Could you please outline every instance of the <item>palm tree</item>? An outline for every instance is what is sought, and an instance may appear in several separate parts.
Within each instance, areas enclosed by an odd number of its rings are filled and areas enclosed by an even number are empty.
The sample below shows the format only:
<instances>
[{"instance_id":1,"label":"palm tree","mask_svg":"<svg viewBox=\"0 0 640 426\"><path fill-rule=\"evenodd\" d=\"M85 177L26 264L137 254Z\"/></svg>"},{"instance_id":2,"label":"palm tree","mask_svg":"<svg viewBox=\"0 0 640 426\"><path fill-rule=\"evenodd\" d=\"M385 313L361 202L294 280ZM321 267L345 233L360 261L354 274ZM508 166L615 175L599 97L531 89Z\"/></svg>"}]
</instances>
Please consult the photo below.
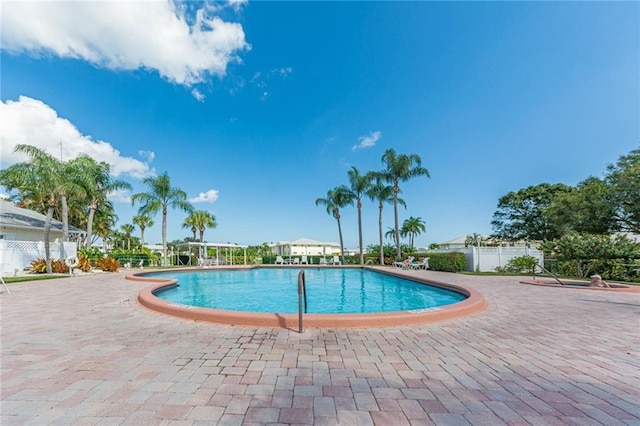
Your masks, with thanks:
<instances>
[{"instance_id":1,"label":"palm tree","mask_svg":"<svg viewBox=\"0 0 640 426\"><path fill-rule=\"evenodd\" d=\"M121 230L122 230L127 241L127 250L130 250L130 247L131 235L135 228L132 224L125 224L121 226Z\"/></svg>"},{"instance_id":2,"label":"palm tree","mask_svg":"<svg viewBox=\"0 0 640 426\"><path fill-rule=\"evenodd\" d=\"M359 250L360 264L364 264L363 249L363 244L362 221L361 217L362 199L371 186L371 182L373 178L373 175L369 173L362 176L354 165L348 172L349 182L350 182L349 195L356 203L358 219L359 245Z\"/></svg>"},{"instance_id":3,"label":"palm tree","mask_svg":"<svg viewBox=\"0 0 640 426\"><path fill-rule=\"evenodd\" d=\"M384 180L393 186L394 196L394 221L395 239L397 251L397 257L401 258L401 251L398 216L398 195L400 192L399 182L405 182L415 177L423 176L430 177L428 170L421 166L421 158L416 154L402 154L398 155L393 149L387 149L382 157L382 162L386 165L386 169L380 173Z\"/></svg>"},{"instance_id":4,"label":"palm tree","mask_svg":"<svg viewBox=\"0 0 640 426\"><path fill-rule=\"evenodd\" d=\"M342 264L344 265L344 247L340 219L340 208L342 208L353 204L353 200L350 195L350 190L346 186L342 185L340 186L328 191L325 198L318 198L315 202L316 206L322 205L326 207L326 212L331 215L337 220L338 227L341 251Z\"/></svg>"},{"instance_id":5,"label":"palm tree","mask_svg":"<svg viewBox=\"0 0 640 426\"><path fill-rule=\"evenodd\" d=\"M44 227L44 244L47 273L51 273L50 242L50 233L53 216L61 191L69 184L64 180L63 164L45 151L29 145L19 144L14 148L14 152L24 153L29 157L29 161L25 163L17 163L4 170L0 176L0 183L9 190L16 189L20 192L23 203L39 205L47 212Z\"/></svg>"},{"instance_id":6,"label":"palm tree","mask_svg":"<svg viewBox=\"0 0 640 426\"><path fill-rule=\"evenodd\" d=\"M196 235L197 229L195 221L195 219L190 215L185 218L185 219L182 225L182 228L190 229L193 235L193 241L196 241Z\"/></svg>"},{"instance_id":7,"label":"palm tree","mask_svg":"<svg viewBox=\"0 0 640 426\"><path fill-rule=\"evenodd\" d=\"M120 180L113 179L110 175L110 166L105 162L98 162L92 158L84 154L69 162L70 171L80 183L85 192L89 208L89 212L87 220L87 237L85 245L87 248L91 248L92 241L93 223L96 210L107 204L107 197L112 191L127 189L131 190L131 185L127 182Z\"/></svg>"},{"instance_id":8,"label":"palm tree","mask_svg":"<svg viewBox=\"0 0 640 426\"><path fill-rule=\"evenodd\" d=\"M144 236L144 232L146 228L154 225L154 222L152 218L146 215L137 215L132 218L133 223L139 226L141 237L141 247L144 247L145 243Z\"/></svg>"},{"instance_id":9,"label":"palm tree","mask_svg":"<svg viewBox=\"0 0 640 426\"><path fill-rule=\"evenodd\" d=\"M476 233L472 233L474 234L467 235L465 239L465 247L474 246L485 246L486 242L484 238L481 234Z\"/></svg>"},{"instance_id":10,"label":"palm tree","mask_svg":"<svg viewBox=\"0 0 640 426\"><path fill-rule=\"evenodd\" d=\"M394 199L393 187L385 184L382 178L375 173L370 173L371 177L376 180L369 188L365 194L373 201L378 200L379 216L378 224L379 226L379 236L380 258L380 265L384 265L383 240L383 220L382 222L384 203L392 203ZM398 203L406 207L405 201L399 198ZM391 233L393 234L395 230L391 229Z\"/></svg>"},{"instance_id":11,"label":"palm tree","mask_svg":"<svg viewBox=\"0 0 640 426\"><path fill-rule=\"evenodd\" d=\"M171 186L170 178L166 172L158 177L147 177L142 182L149 188L149 192L143 193L137 193L132 195L132 205L139 201L142 205L139 209L138 215L152 215L160 211L162 212L162 230L163 260L164 266L167 266L167 243L166 239L167 225L167 212L169 207L174 208L178 208L189 213L193 210L193 206L188 202L186 193L182 190Z\"/></svg>"},{"instance_id":12,"label":"palm tree","mask_svg":"<svg viewBox=\"0 0 640 426\"><path fill-rule=\"evenodd\" d=\"M194 235L194 241L195 239L195 230L199 230L200 242L204 242L204 233L207 227L213 229L217 227L216 217L209 212L201 210L197 210L192 212L185 220L183 227L186 227L187 223L192 227L192 231Z\"/></svg>"},{"instance_id":13,"label":"palm tree","mask_svg":"<svg viewBox=\"0 0 640 426\"><path fill-rule=\"evenodd\" d=\"M415 218L411 216L403 222L402 229L402 234L409 237L409 244L412 250L414 247L414 237L426 231L425 222L419 217Z\"/></svg>"}]
</instances>

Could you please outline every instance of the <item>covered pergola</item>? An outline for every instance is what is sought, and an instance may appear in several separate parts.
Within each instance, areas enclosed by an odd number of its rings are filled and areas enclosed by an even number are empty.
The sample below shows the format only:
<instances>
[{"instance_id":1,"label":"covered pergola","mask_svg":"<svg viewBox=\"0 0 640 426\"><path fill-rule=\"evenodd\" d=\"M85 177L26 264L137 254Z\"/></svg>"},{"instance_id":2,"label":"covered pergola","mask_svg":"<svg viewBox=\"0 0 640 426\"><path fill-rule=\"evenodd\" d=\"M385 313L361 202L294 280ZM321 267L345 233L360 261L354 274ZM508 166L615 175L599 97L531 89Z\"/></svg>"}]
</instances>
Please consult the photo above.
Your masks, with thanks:
<instances>
[{"instance_id":1,"label":"covered pergola","mask_svg":"<svg viewBox=\"0 0 640 426\"><path fill-rule=\"evenodd\" d=\"M190 242L177 245L178 254L181 252L182 248L187 247L190 254L193 248L198 248L198 259L203 261L203 264L207 264L208 261L215 259L215 265L221 265L221 249L226 249L226 256L222 256L225 262L222 263L233 265L233 256L229 254L235 249L239 248L243 249L244 257L244 265L247 265L247 252L246 254L247 245L241 245L233 243L198 242ZM207 257L208 248L216 248L216 255L213 259ZM191 265L191 256L189 256L189 261L188 265ZM229 263L225 260L229 258Z\"/></svg>"}]
</instances>

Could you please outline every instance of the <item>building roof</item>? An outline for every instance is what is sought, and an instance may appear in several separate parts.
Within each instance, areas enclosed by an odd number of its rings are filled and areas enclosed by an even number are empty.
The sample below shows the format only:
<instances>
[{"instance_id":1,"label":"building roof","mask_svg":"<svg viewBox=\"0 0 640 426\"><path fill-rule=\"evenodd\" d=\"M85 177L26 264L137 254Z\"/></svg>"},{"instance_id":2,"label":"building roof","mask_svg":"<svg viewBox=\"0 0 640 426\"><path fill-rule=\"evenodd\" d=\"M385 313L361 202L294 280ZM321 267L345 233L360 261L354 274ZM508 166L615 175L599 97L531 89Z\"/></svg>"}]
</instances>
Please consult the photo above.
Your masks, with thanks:
<instances>
[{"instance_id":1,"label":"building roof","mask_svg":"<svg viewBox=\"0 0 640 426\"><path fill-rule=\"evenodd\" d=\"M299 238L295 240L289 241L279 241L274 245L283 245L312 246L339 246L339 244L334 242L324 242L318 241L302 237L304 238Z\"/></svg>"},{"instance_id":2,"label":"building roof","mask_svg":"<svg viewBox=\"0 0 640 426\"><path fill-rule=\"evenodd\" d=\"M35 211L17 206L10 201L2 199L0 202L0 226L8 228L21 229L39 229L44 230L46 216ZM62 232L62 222L53 218L51 224L51 229ZM84 233L86 232L69 224L69 231L75 233Z\"/></svg>"}]
</instances>

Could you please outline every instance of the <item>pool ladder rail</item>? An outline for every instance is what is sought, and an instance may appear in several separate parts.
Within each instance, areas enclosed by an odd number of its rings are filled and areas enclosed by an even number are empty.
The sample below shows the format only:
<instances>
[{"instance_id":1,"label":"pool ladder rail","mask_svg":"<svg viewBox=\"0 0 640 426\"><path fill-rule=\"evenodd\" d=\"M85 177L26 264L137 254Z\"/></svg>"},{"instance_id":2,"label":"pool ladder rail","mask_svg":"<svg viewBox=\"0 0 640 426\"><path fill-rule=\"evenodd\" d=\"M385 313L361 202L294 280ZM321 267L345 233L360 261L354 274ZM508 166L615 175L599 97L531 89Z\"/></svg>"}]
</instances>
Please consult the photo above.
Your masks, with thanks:
<instances>
[{"instance_id":1,"label":"pool ladder rail","mask_svg":"<svg viewBox=\"0 0 640 426\"><path fill-rule=\"evenodd\" d=\"M304 270L300 270L298 274L298 313L299 333L303 333L303 307L305 315L307 312L307 298L306 289L305 274Z\"/></svg>"}]
</instances>

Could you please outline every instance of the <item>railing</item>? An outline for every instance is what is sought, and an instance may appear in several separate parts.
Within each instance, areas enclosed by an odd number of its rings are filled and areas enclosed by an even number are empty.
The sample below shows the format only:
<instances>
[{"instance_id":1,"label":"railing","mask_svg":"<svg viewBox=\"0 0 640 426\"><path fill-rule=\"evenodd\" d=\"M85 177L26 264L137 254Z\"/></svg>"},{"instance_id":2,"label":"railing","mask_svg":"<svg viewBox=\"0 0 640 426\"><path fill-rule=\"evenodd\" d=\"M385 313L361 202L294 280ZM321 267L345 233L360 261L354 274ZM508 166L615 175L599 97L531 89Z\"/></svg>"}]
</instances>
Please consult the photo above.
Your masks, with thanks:
<instances>
[{"instance_id":1,"label":"railing","mask_svg":"<svg viewBox=\"0 0 640 426\"><path fill-rule=\"evenodd\" d=\"M307 300L306 289L305 274L304 270L300 270L298 274L298 305L299 333L303 333L303 304L304 306L304 313L307 313Z\"/></svg>"},{"instance_id":2,"label":"railing","mask_svg":"<svg viewBox=\"0 0 640 426\"><path fill-rule=\"evenodd\" d=\"M535 277L536 267L540 268L543 272L545 272L550 275L563 286L565 285L557 276L548 270L543 266L538 263L537 262L533 268L533 278L535 281Z\"/></svg>"}]
</instances>

